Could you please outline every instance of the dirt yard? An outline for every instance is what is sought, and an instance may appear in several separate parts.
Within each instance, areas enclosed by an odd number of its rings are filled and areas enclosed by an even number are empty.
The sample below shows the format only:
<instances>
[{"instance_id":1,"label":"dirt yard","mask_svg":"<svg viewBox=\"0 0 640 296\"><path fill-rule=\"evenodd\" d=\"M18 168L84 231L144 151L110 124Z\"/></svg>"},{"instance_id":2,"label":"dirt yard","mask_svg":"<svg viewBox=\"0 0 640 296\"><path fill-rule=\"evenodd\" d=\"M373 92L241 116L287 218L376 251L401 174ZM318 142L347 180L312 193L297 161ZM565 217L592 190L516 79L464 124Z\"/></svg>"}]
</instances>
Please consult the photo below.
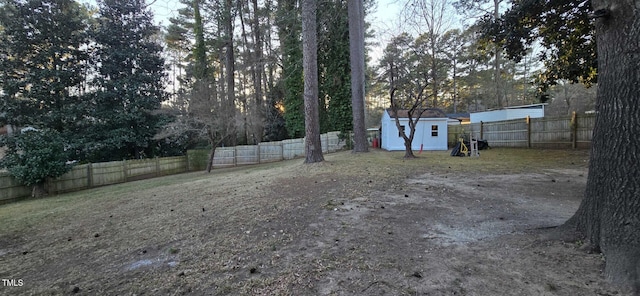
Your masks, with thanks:
<instances>
[{"instance_id":1,"label":"dirt yard","mask_svg":"<svg viewBox=\"0 0 640 296\"><path fill-rule=\"evenodd\" d=\"M622 294L603 280L603 256L580 250L581 241L559 241L546 239L553 227L561 224L575 212L583 195L587 173L588 151L493 149L481 153L479 158L450 157L447 152L424 152L416 160L403 160L402 154L379 151L363 154L344 152L326 155L325 163L304 165L301 159L256 166L216 170L210 174L198 172L135 182L0 206L0 295L401 295L615 295Z\"/></svg>"}]
</instances>

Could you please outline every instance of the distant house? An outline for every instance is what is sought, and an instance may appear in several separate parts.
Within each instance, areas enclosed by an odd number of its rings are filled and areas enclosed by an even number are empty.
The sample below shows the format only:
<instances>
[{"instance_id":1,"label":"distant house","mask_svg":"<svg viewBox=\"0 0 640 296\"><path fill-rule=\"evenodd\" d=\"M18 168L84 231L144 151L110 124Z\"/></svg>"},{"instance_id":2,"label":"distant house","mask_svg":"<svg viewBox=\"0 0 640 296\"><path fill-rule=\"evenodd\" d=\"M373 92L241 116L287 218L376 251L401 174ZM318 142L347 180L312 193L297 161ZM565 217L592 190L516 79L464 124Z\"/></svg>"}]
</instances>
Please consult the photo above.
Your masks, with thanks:
<instances>
[{"instance_id":1,"label":"distant house","mask_svg":"<svg viewBox=\"0 0 640 296\"><path fill-rule=\"evenodd\" d=\"M412 150L420 150L422 145L423 150L448 150L447 141L448 123L449 119L443 111L438 109L428 109L423 113L418 122L412 144ZM402 138L395 121L396 115L391 109L387 109L383 114L381 122L381 148L390 151L405 150L404 139ZM410 134L408 110L399 110L398 115L402 131L408 136Z\"/></svg>"},{"instance_id":2,"label":"distant house","mask_svg":"<svg viewBox=\"0 0 640 296\"><path fill-rule=\"evenodd\" d=\"M450 125L454 125L469 124L470 122L470 113L449 113L451 114L446 114L449 119L450 117L449 124Z\"/></svg>"},{"instance_id":3,"label":"distant house","mask_svg":"<svg viewBox=\"0 0 640 296\"><path fill-rule=\"evenodd\" d=\"M545 111L545 107L548 103L540 103L538 104L525 105L517 106L505 107L501 109L496 110L492 110L480 112L475 112L470 114L470 123L490 122L517 119L522 119L528 116L531 118L540 118L544 117Z\"/></svg>"}]
</instances>

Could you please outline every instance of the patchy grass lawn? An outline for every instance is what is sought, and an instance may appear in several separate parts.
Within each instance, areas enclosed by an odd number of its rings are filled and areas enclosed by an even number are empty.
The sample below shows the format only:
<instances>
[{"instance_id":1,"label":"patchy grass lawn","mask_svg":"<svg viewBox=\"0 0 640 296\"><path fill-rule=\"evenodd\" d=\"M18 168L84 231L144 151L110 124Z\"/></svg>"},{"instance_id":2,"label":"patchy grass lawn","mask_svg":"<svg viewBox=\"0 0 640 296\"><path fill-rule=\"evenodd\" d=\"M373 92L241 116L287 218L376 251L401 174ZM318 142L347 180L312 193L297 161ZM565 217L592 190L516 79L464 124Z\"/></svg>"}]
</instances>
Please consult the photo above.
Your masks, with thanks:
<instances>
[{"instance_id":1,"label":"patchy grass lawn","mask_svg":"<svg viewBox=\"0 0 640 296\"><path fill-rule=\"evenodd\" d=\"M0 294L47 295L71 294L88 295L486 295L610 295L618 292L601 279L603 260L599 254L588 254L578 250L580 243L545 240L546 228L561 224L576 210L582 197L586 180L588 156L587 151L508 149L482 150L479 158L450 157L448 152L424 152L415 160L403 160L403 153L376 151L364 154L345 152L325 155L327 162L305 165L299 160L220 170L208 174L196 172L122 184L0 206L0 279L22 279L21 287L0 286Z\"/></svg>"}]
</instances>

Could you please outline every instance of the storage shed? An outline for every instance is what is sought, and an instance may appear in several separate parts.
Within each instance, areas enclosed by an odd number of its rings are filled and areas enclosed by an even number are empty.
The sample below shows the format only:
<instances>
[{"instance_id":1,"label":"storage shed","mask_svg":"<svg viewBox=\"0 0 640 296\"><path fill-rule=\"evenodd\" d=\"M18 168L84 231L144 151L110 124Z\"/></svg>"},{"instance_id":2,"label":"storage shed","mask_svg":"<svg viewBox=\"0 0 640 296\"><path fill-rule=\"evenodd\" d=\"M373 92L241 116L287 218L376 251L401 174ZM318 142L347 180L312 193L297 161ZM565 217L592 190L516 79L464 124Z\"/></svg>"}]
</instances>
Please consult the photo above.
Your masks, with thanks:
<instances>
[{"instance_id":1,"label":"storage shed","mask_svg":"<svg viewBox=\"0 0 640 296\"><path fill-rule=\"evenodd\" d=\"M447 150L447 134L448 118L442 110L438 109L428 109L424 111L417 124L413 142L412 143L412 150L420 150L422 145L422 150ZM383 114L381 122L381 148L390 151L405 150L404 140L399 132L404 132L407 136L410 134L408 110L398 110L398 115L401 127L401 131L398 130L395 120L396 115L391 109L387 109Z\"/></svg>"},{"instance_id":2,"label":"storage shed","mask_svg":"<svg viewBox=\"0 0 640 296\"><path fill-rule=\"evenodd\" d=\"M506 120L526 118L528 116L531 118L540 118L544 117L544 110L547 103L541 103L537 104L526 105L506 107L496 110L492 110L480 112L470 113L470 122L473 123L487 122L502 121Z\"/></svg>"}]
</instances>

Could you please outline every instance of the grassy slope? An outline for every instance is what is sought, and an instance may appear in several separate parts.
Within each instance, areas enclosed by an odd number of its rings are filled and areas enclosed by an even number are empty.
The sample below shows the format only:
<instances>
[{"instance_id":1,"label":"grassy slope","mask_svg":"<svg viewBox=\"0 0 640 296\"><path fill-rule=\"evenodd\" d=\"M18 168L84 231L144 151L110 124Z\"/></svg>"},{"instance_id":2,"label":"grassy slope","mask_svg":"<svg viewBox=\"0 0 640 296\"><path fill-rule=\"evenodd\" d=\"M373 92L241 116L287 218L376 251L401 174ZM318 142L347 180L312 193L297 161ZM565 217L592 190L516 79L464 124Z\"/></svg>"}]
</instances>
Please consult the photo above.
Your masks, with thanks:
<instances>
[{"instance_id":1,"label":"grassy slope","mask_svg":"<svg viewBox=\"0 0 640 296\"><path fill-rule=\"evenodd\" d=\"M242 278L244 273L233 273L236 269L277 267L282 254L273 254L277 250L286 249L308 222L297 216L321 207L331 207L335 196L357 198L373 191L401 185L404 178L427 172L459 172L463 182L465 171L500 173L504 174L537 171L547 168L586 168L588 155L583 151L505 149L482 151L481 158L466 158L450 157L447 152L424 152L416 160L403 160L402 154L377 151L366 154L338 153L327 155L325 163L304 165L298 160L237 168L217 170L210 174L198 172L127 183L35 200L28 200L0 206L0 278L23 278L26 283L24 293L65 293L77 286L83 291L118 293L144 291L165 293L205 286L218 293L237 291L249 292L261 288L277 286L278 282L295 282L295 268L289 265L282 270L272 270L272 275L259 280ZM179 263L179 270L171 269Z\"/></svg>"}]
</instances>

